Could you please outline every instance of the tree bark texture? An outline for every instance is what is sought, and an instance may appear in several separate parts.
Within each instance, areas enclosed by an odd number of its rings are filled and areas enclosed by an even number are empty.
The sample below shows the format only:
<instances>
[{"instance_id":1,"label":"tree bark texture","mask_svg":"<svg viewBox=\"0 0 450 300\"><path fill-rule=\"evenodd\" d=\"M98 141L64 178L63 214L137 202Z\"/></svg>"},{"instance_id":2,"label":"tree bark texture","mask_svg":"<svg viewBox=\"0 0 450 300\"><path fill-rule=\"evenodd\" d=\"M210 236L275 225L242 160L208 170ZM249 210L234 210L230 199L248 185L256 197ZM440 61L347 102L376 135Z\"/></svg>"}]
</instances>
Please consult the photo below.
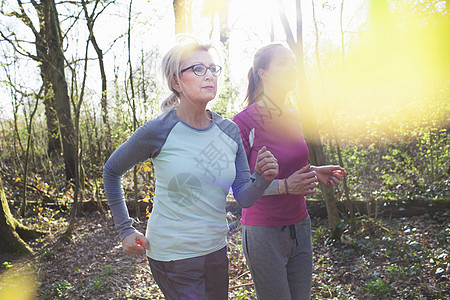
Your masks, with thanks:
<instances>
[{"instance_id":1,"label":"tree bark texture","mask_svg":"<svg viewBox=\"0 0 450 300\"><path fill-rule=\"evenodd\" d=\"M318 166L327 164L316 118L312 99L306 77L304 63L303 47L302 24L302 12L300 0L296 0L297 38L296 42L284 11L280 10L280 19L286 34L287 41L289 46L296 57L297 61L298 81L298 95L297 99L301 117L305 138L307 142L310 154L309 158L312 165ZM327 209L329 227L333 238L338 238L340 233L338 227L340 220L336 199L333 188L321 185L320 186ZM282 5L281 0L279 5Z\"/></svg>"},{"instance_id":2,"label":"tree bark texture","mask_svg":"<svg viewBox=\"0 0 450 300\"><path fill-rule=\"evenodd\" d=\"M49 155L60 153L62 149L61 150L60 134L58 126L58 120L55 108L56 106L52 86L48 79L49 65L48 63L49 59L47 53L47 43L45 37L47 34L45 25L49 18L48 8L45 2L40 4L35 4L35 8L38 15L40 26L39 33L35 32L35 43L37 58L39 62L41 79L42 79L44 86L44 101L46 120L47 125L48 147L47 151Z\"/></svg>"},{"instance_id":3,"label":"tree bark texture","mask_svg":"<svg viewBox=\"0 0 450 300\"><path fill-rule=\"evenodd\" d=\"M21 10L19 17L30 29L33 33L35 37L36 56L32 56L40 65L41 77L43 81L45 94L44 101L48 130L48 153L59 153L61 149L61 139L65 167L66 179L72 179L75 177L74 138L74 130L71 116L70 101L68 93L68 89L64 71L65 64L65 60L62 49L62 38L56 5L54 0L44 0L39 3L33 0L32 3L37 14L39 22L39 32L36 28L23 7L21 1L17 1Z\"/></svg>"},{"instance_id":4,"label":"tree bark texture","mask_svg":"<svg viewBox=\"0 0 450 300\"><path fill-rule=\"evenodd\" d=\"M191 0L173 0L173 6L175 18L175 34L177 34L191 32L192 28L191 27L192 20L191 15L192 15L191 6L192 8Z\"/></svg>"},{"instance_id":5,"label":"tree bark texture","mask_svg":"<svg viewBox=\"0 0 450 300\"><path fill-rule=\"evenodd\" d=\"M74 126L72 121L70 101L68 93L68 89L64 69L65 58L62 49L62 38L58 16L54 0L47 0L46 14L48 12L48 17L45 24L47 31L46 38L50 70L48 78L51 83L55 102L55 108L58 118L63 148L63 152L65 167L66 179L69 180L75 178L75 151L76 151L74 142L75 136Z\"/></svg>"}]
</instances>

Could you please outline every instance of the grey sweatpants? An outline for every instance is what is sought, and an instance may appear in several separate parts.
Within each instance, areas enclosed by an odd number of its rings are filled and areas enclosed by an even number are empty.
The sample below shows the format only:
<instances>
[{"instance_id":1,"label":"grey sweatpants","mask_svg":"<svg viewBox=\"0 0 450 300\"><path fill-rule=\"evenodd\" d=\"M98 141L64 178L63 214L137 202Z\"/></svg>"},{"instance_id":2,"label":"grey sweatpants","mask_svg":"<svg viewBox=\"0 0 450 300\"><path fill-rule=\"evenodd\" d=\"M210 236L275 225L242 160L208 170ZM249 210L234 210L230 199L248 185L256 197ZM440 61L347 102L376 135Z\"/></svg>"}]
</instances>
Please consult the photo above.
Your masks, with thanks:
<instances>
[{"instance_id":1,"label":"grey sweatpants","mask_svg":"<svg viewBox=\"0 0 450 300\"><path fill-rule=\"evenodd\" d=\"M305 300L310 298L312 279L312 256L311 225L309 216L296 224L289 226L281 226L267 227L261 226L243 225L242 236L243 251L255 285L257 299L262 300Z\"/></svg>"}]
</instances>

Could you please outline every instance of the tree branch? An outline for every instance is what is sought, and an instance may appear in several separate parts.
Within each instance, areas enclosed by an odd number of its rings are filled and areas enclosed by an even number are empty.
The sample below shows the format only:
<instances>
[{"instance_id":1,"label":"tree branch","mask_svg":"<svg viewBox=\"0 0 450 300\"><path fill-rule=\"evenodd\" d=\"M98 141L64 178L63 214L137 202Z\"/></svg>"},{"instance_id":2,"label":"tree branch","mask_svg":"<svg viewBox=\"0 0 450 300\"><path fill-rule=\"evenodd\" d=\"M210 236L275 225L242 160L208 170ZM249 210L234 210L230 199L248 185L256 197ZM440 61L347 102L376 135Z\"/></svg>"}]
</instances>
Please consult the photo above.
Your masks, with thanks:
<instances>
[{"instance_id":1,"label":"tree branch","mask_svg":"<svg viewBox=\"0 0 450 300\"><path fill-rule=\"evenodd\" d=\"M0 29L0 34L3 39L7 42L11 44L15 52L19 53L19 54L24 56L29 57L34 60L40 62L41 60L36 56L30 53L26 50L21 47L19 43L15 44L11 39L4 35L4 34ZM15 37L16 36L14 33L10 33ZM14 40L17 42L19 41L15 38Z\"/></svg>"},{"instance_id":2,"label":"tree branch","mask_svg":"<svg viewBox=\"0 0 450 300\"><path fill-rule=\"evenodd\" d=\"M287 18L285 12L284 14L284 10L282 8L282 4L280 0L279 5L279 10L280 20L283 26L286 36L287 42L289 46L291 49L295 49L297 46L296 41L295 43L294 37Z\"/></svg>"},{"instance_id":3,"label":"tree branch","mask_svg":"<svg viewBox=\"0 0 450 300\"><path fill-rule=\"evenodd\" d=\"M21 13L22 14L19 14L15 12L15 16L22 21L25 25L31 29L36 38L36 41L38 38L42 38L39 33L36 29L31 20L26 13L20 0L17 0ZM33 3L33 5L39 5L34 3Z\"/></svg>"}]
</instances>

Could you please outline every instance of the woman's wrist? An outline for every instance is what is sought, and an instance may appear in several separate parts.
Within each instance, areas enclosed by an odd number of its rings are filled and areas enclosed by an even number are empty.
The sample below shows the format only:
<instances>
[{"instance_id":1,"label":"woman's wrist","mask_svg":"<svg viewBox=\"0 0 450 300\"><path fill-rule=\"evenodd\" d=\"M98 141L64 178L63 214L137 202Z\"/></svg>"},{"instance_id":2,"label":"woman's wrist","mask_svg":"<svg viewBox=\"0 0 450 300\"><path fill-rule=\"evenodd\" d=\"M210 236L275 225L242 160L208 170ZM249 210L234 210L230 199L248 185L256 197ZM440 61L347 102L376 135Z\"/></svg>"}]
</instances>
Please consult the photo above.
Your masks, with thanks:
<instances>
[{"instance_id":1,"label":"woman's wrist","mask_svg":"<svg viewBox=\"0 0 450 300\"><path fill-rule=\"evenodd\" d=\"M289 194L288 183L287 185L287 181L286 177L283 181L284 183L286 194Z\"/></svg>"},{"instance_id":2,"label":"woman's wrist","mask_svg":"<svg viewBox=\"0 0 450 300\"><path fill-rule=\"evenodd\" d=\"M279 179L278 182L278 188L279 194L287 194L286 188L284 183L284 179Z\"/></svg>"}]
</instances>

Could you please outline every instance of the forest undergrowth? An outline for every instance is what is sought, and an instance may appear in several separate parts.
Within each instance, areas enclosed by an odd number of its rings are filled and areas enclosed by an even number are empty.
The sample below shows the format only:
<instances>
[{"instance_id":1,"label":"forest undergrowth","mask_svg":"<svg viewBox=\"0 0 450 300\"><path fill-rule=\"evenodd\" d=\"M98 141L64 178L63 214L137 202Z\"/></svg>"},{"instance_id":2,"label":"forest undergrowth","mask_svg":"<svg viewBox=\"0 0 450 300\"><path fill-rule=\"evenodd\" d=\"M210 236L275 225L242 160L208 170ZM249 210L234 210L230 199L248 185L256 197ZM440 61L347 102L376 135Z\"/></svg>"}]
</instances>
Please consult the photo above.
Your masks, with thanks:
<instances>
[{"instance_id":1,"label":"forest undergrowth","mask_svg":"<svg viewBox=\"0 0 450 300\"><path fill-rule=\"evenodd\" d=\"M364 216L358 220L357 231L352 234L346 234L341 241L333 242L328 239L328 232L325 219L312 217L312 233L314 257L314 267L312 291L312 299L445 299L450 293L449 255L450 249L450 236L449 212L445 211L435 214L404 218L382 219L375 220ZM35 252L34 262L15 261L13 257L0 256L3 274L14 272L35 272L36 286L35 298L40 299L164 299L152 276L144 255L133 256L123 253L117 233L110 218L105 218L97 211L80 216L71 241L59 239L67 224L65 213L48 210L37 211L34 217L22 220L26 224L47 229L49 234L30 244ZM230 282L229 299L256 299L251 277L241 250L241 238L238 217L229 214L230 228L228 249ZM139 230L144 231L146 226L145 221L135 224ZM6 288L0 285L0 291ZM31 269L23 266L32 265Z\"/></svg>"}]
</instances>

